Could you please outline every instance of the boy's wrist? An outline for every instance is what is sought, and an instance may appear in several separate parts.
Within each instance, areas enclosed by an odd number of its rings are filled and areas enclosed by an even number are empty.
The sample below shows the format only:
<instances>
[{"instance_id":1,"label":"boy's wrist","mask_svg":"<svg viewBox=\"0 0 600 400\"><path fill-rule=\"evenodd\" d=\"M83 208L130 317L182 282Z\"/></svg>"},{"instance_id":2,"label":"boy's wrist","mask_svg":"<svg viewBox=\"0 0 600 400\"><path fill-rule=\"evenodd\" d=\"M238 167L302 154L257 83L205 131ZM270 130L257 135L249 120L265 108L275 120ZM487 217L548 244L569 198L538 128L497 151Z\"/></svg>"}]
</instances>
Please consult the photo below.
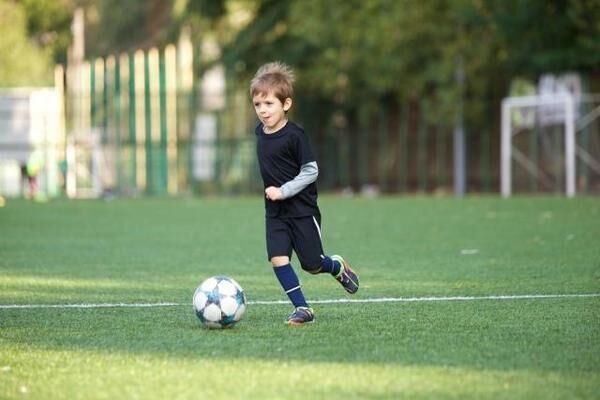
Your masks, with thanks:
<instances>
[{"instance_id":1,"label":"boy's wrist","mask_svg":"<svg viewBox=\"0 0 600 400\"><path fill-rule=\"evenodd\" d=\"M286 199L288 196L289 198L289 189L284 183L279 189L281 195L281 199Z\"/></svg>"}]
</instances>

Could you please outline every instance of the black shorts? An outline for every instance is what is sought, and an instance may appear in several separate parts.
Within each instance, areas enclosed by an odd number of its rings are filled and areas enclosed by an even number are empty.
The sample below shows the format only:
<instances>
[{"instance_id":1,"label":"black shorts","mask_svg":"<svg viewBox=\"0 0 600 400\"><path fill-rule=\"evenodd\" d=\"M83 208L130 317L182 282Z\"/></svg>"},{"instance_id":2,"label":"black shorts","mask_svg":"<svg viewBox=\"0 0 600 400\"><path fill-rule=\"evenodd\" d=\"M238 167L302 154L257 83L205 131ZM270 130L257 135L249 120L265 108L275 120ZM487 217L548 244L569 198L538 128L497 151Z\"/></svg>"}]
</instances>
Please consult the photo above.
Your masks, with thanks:
<instances>
[{"instance_id":1,"label":"black shorts","mask_svg":"<svg viewBox=\"0 0 600 400\"><path fill-rule=\"evenodd\" d=\"M308 271L319 269L323 252L321 237L321 216L308 216L310 217L288 218L266 218L266 239L268 259L279 256L288 256L291 260L292 250L296 253L303 269Z\"/></svg>"}]
</instances>

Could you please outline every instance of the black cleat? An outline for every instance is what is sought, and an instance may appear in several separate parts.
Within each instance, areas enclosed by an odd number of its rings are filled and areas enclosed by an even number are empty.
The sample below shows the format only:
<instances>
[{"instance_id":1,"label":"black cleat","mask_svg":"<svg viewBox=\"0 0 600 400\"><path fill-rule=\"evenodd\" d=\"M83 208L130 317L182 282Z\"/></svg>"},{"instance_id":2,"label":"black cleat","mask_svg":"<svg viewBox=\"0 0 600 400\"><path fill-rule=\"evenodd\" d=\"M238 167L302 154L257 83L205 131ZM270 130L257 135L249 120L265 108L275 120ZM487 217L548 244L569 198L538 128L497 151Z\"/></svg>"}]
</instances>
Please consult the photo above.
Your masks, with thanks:
<instances>
[{"instance_id":1,"label":"black cleat","mask_svg":"<svg viewBox=\"0 0 600 400\"><path fill-rule=\"evenodd\" d=\"M286 324L292 326L300 326L306 323L310 323L314 322L314 313L312 308L306 307L297 307L291 315L287 318Z\"/></svg>"},{"instance_id":2,"label":"black cleat","mask_svg":"<svg viewBox=\"0 0 600 400\"><path fill-rule=\"evenodd\" d=\"M341 256L337 255L332 255L331 258L332 260L340 262L342 267L338 275L335 277L340 283L348 293L353 294L357 292L359 288L359 279L356 273L352 269L349 264Z\"/></svg>"}]
</instances>

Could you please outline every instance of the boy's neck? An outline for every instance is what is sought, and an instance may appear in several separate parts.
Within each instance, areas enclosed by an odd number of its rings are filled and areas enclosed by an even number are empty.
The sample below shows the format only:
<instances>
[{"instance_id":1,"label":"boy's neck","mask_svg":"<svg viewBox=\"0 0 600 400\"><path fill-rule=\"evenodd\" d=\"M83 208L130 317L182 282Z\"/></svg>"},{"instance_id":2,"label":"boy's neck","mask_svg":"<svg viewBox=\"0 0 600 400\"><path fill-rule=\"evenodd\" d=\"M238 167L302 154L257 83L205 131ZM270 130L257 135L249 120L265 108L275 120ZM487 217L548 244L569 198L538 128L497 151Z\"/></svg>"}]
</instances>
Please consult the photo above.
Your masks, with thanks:
<instances>
[{"instance_id":1,"label":"boy's neck","mask_svg":"<svg viewBox=\"0 0 600 400\"><path fill-rule=\"evenodd\" d=\"M281 124L279 126L272 130L263 125L263 132L266 134L271 134L275 133L279 131L284 127L285 127L288 122L288 120L286 117Z\"/></svg>"}]
</instances>

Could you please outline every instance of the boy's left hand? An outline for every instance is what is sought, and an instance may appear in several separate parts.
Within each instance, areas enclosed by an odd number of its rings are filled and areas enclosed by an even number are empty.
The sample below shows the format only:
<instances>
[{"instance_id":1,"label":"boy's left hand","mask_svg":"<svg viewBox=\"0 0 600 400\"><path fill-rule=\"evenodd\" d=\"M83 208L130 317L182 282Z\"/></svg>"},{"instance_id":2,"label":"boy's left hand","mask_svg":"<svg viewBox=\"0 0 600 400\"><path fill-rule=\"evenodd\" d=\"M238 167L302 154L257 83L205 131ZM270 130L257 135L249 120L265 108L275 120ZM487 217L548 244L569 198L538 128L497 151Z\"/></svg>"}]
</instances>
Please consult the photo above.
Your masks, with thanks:
<instances>
[{"instance_id":1,"label":"boy's left hand","mask_svg":"<svg viewBox=\"0 0 600 400\"><path fill-rule=\"evenodd\" d=\"M266 188L265 191L266 198L272 201L281 200L282 198L282 192L280 188L272 186Z\"/></svg>"}]
</instances>

